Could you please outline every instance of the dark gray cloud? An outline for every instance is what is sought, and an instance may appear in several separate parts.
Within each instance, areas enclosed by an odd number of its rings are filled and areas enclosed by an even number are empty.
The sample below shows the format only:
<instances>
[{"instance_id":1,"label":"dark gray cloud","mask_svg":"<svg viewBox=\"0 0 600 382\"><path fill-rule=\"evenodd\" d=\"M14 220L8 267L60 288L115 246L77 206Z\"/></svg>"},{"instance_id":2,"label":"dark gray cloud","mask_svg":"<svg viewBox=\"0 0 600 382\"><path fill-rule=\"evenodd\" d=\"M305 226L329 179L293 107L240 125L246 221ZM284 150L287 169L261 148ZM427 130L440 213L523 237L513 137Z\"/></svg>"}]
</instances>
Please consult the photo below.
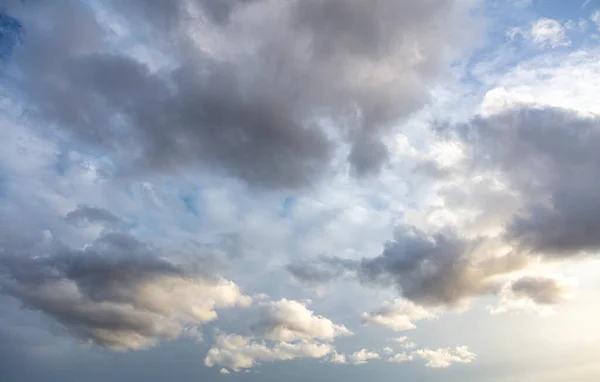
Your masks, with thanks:
<instances>
[{"instance_id":1,"label":"dark gray cloud","mask_svg":"<svg viewBox=\"0 0 600 382\"><path fill-rule=\"evenodd\" d=\"M553 305L563 301L569 285L560 279L550 277L538 276L524 276L511 283L511 290L515 296L523 298L528 298L537 304L548 305Z\"/></svg>"},{"instance_id":2,"label":"dark gray cloud","mask_svg":"<svg viewBox=\"0 0 600 382\"><path fill-rule=\"evenodd\" d=\"M577 284L574 280L552 275L528 274L507 282L498 293L499 297L497 306L488 306L488 310L493 314L520 312L526 312L544 315L553 314L553 306L562 303L570 298Z\"/></svg>"},{"instance_id":3,"label":"dark gray cloud","mask_svg":"<svg viewBox=\"0 0 600 382\"><path fill-rule=\"evenodd\" d=\"M250 304L251 298L243 295L235 283L217 278L210 278L195 272L193 267L164 260L159 250L126 233L111 232L105 234L91 244L81 249L72 248L48 238L38 242L1 239L0 245L0 291L17 299L28 308L40 311L52 318L68 331L85 341L118 350L137 349L153 346L160 339L172 339L186 333L197 335L196 329L200 324L217 319L216 309Z\"/></svg>"},{"instance_id":4,"label":"dark gray cloud","mask_svg":"<svg viewBox=\"0 0 600 382\"><path fill-rule=\"evenodd\" d=\"M324 282L337 277L346 276L357 279L364 283L397 288L400 294L407 299L425 306L456 306L474 297L496 292L499 286L494 277L504 275L522 268L525 263L523 258L517 255L479 256L476 253L479 243L475 240L465 240L450 232L442 232L430 235L416 229L406 227L398 230L395 239L387 243L382 253L378 256L355 261L335 258L330 258L317 262L290 265L289 270L299 280L313 282Z\"/></svg>"},{"instance_id":5,"label":"dark gray cloud","mask_svg":"<svg viewBox=\"0 0 600 382\"><path fill-rule=\"evenodd\" d=\"M134 39L153 41L148 48L160 51L169 61L158 72L131 55L119 54L111 47L115 34L93 9L72 0L50 5L36 2L16 2L7 10L24 25L24 43L14 52L11 83L32 116L110 154L121 171L159 171L199 165L232 175L258 187L302 187L332 170L331 163L346 142L351 146L347 161L355 175L363 175L378 170L387 159L387 149L382 140L393 123L409 116L427 102L429 86L440 77L459 51L470 43L468 2L439 0L415 1L380 0L368 3L356 0L311 0L280 2L261 0L196 1L184 6L177 2L108 2L103 10L128 25Z\"/></svg>"},{"instance_id":6,"label":"dark gray cloud","mask_svg":"<svg viewBox=\"0 0 600 382\"><path fill-rule=\"evenodd\" d=\"M555 108L514 108L497 115L473 120L469 125L460 127L459 132L467 145L473 165L477 170L496 171L507 185L510 191L517 194L522 206L506 227L508 239L516 241L522 248L551 257L566 257L582 253L596 252L600 246L600 197L597 192L600 176L600 152L597 148L600 143L600 118L589 116L584 116L573 111Z\"/></svg>"}]
</instances>

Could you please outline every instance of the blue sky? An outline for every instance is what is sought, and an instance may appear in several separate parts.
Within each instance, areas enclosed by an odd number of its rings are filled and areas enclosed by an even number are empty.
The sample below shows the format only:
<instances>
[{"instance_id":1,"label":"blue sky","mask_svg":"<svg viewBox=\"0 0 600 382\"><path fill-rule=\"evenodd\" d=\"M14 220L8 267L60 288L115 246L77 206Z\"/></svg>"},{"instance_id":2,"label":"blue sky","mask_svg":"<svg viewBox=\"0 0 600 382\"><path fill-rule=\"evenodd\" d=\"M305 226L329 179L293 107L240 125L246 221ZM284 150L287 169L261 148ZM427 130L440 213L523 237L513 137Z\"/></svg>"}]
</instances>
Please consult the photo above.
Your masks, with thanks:
<instances>
[{"instance_id":1,"label":"blue sky","mask_svg":"<svg viewBox=\"0 0 600 382\"><path fill-rule=\"evenodd\" d=\"M600 113L596 100L600 85L600 1L521 0L383 1L371 5L359 0L288 1L194 0L178 2L8 1L0 7L0 381L188 381L201 379L246 381L363 380L478 381L596 381L600 378L598 321L600 228L599 163Z\"/></svg>"}]
</instances>

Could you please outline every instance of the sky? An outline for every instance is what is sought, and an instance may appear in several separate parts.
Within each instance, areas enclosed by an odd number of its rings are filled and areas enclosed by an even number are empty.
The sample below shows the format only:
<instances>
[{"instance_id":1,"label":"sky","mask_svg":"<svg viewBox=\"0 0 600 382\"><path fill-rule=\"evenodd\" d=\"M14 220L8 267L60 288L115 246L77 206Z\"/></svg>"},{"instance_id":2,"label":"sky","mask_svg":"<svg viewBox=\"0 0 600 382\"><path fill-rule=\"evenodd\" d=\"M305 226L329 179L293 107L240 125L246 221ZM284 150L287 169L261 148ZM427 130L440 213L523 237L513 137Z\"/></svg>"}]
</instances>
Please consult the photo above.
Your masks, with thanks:
<instances>
[{"instance_id":1,"label":"sky","mask_svg":"<svg viewBox=\"0 0 600 382\"><path fill-rule=\"evenodd\" d=\"M0 0L0 380L4 382L64 381L332 381L555 382L600 380L600 319L600 149L600 0L278 0L86 1Z\"/></svg>"}]
</instances>

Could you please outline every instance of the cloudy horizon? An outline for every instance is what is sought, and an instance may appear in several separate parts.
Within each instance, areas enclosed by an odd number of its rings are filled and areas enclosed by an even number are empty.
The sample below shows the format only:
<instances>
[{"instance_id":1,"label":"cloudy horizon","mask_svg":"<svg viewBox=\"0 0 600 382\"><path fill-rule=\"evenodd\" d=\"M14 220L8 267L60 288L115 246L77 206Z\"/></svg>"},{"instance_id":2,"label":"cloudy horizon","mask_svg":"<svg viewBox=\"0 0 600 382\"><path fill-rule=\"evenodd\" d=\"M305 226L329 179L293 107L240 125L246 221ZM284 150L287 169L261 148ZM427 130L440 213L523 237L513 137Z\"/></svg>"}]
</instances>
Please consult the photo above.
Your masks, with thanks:
<instances>
[{"instance_id":1,"label":"cloudy horizon","mask_svg":"<svg viewBox=\"0 0 600 382\"><path fill-rule=\"evenodd\" d=\"M600 378L597 300L600 296L600 198L596 188L600 172L600 109L594 100L600 88L600 1L520 0L330 0L40 1L0 0L0 381L43 381L282 380L394 380L499 382L508 381L596 381Z\"/></svg>"}]
</instances>

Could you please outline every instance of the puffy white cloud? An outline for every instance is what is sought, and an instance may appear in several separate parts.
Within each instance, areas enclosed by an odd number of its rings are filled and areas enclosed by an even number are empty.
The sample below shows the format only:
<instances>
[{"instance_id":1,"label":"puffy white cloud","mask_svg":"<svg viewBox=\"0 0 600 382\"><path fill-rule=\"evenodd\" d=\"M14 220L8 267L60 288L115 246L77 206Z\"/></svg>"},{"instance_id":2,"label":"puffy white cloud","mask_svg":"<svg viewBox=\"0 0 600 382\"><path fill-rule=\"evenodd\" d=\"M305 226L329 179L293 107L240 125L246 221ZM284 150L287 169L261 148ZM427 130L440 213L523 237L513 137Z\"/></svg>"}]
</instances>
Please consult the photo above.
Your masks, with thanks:
<instances>
[{"instance_id":1,"label":"puffy white cloud","mask_svg":"<svg viewBox=\"0 0 600 382\"><path fill-rule=\"evenodd\" d=\"M306 341L302 341L294 343L284 342L278 342L273 345L269 345L264 341L248 337L217 332L214 343L204 359L204 363L207 367L220 366L238 372L244 369L249 369L254 367L263 362L267 362L291 360L299 358L311 358L318 359L323 358L334 352L334 348L329 344Z\"/></svg>"},{"instance_id":2,"label":"puffy white cloud","mask_svg":"<svg viewBox=\"0 0 600 382\"><path fill-rule=\"evenodd\" d=\"M464 363L464 364L473 362L476 358L476 354L470 352L467 346L459 346L461 347L449 348L440 348L436 350L426 349L417 350L411 353L412 357L420 358L426 361L426 366L430 368L446 368L455 363Z\"/></svg>"},{"instance_id":3,"label":"puffy white cloud","mask_svg":"<svg viewBox=\"0 0 600 382\"><path fill-rule=\"evenodd\" d=\"M365 349L360 350L351 354L343 354L335 352L328 358L327 362L331 363L340 364L353 364L355 365L366 364L368 361L381 358L380 354L376 352ZM389 349L390 353L394 350ZM386 352L385 348L383 352Z\"/></svg>"},{"instance_id":4,"label":"puffy white cloud","mask_svg":"<svg viewBox=\"0 0 600 382\"><path fill-rule=\"evenodd\" d=\"M411 361L415 358L410 354L406 353L398 353L393 356L387 359L386 361L392 363L402 363Z\"/></svg>"},{"instance_id":5,"label":"puffy white cloud","mask_svg":"<svg viewBox=\"0 0 600 382\"><path fill-rule=\"evenodd\" d=\"M411 302L403 299L397 299L392 302L386 301L381 308L376 311L368 313L363 313L362 320L364 324L374 324L387 327L397 331L403 331L416 328L414 322L419 320L432 319L437 316L426 309Z\"/></svg>"},{"instance_id":6,"label":"puffy white cloud","mask_svg":"<svg viewBox=\"0 0 600 382\"><path fill-rule=\"evenodd\" d=\"M432 368L445 368L450 366L454 363L470 363L474 361L476 357L475 353L470 352L467 346L452 347L442 348L434 350L428 348L409 351L404 351L391 355L385 359L386 362L393 363L403 363L413 361L417 359L421 359L426 361L426 366ZM406 343L404 339L401 343Z\"/></svg>"},{"instance_id":7,"label":"puffy white cloud","mask_svg":"<svg viewBox=\"0 0 600 382\"><path fill-rule=\"evenodd\" d=\"M368 362L369 360L378 359L381 357L378 353L371 351L366 350L368 349L361 349L361 350L352 354L347 357L350 363L357 364L364 364Z\"/></svg>"},{"instance_id":8,"label":"puffy white cloud","mask_svg":"<svg viewBox=\"0 0 600 382\"><path fill-rule=\"evenodd\" d=\"M259 304L260 314L259 322L253 327L254 331L258 334L269 340L283 341L292 341L302 339L319 339L329 341L340 335L352 335L352 332L343 325L337 325L327 318L316 314L307 308L305 303L293 300L283 299L282 300L270 302L262 302Z\"/></svg>"}]
</instances>

